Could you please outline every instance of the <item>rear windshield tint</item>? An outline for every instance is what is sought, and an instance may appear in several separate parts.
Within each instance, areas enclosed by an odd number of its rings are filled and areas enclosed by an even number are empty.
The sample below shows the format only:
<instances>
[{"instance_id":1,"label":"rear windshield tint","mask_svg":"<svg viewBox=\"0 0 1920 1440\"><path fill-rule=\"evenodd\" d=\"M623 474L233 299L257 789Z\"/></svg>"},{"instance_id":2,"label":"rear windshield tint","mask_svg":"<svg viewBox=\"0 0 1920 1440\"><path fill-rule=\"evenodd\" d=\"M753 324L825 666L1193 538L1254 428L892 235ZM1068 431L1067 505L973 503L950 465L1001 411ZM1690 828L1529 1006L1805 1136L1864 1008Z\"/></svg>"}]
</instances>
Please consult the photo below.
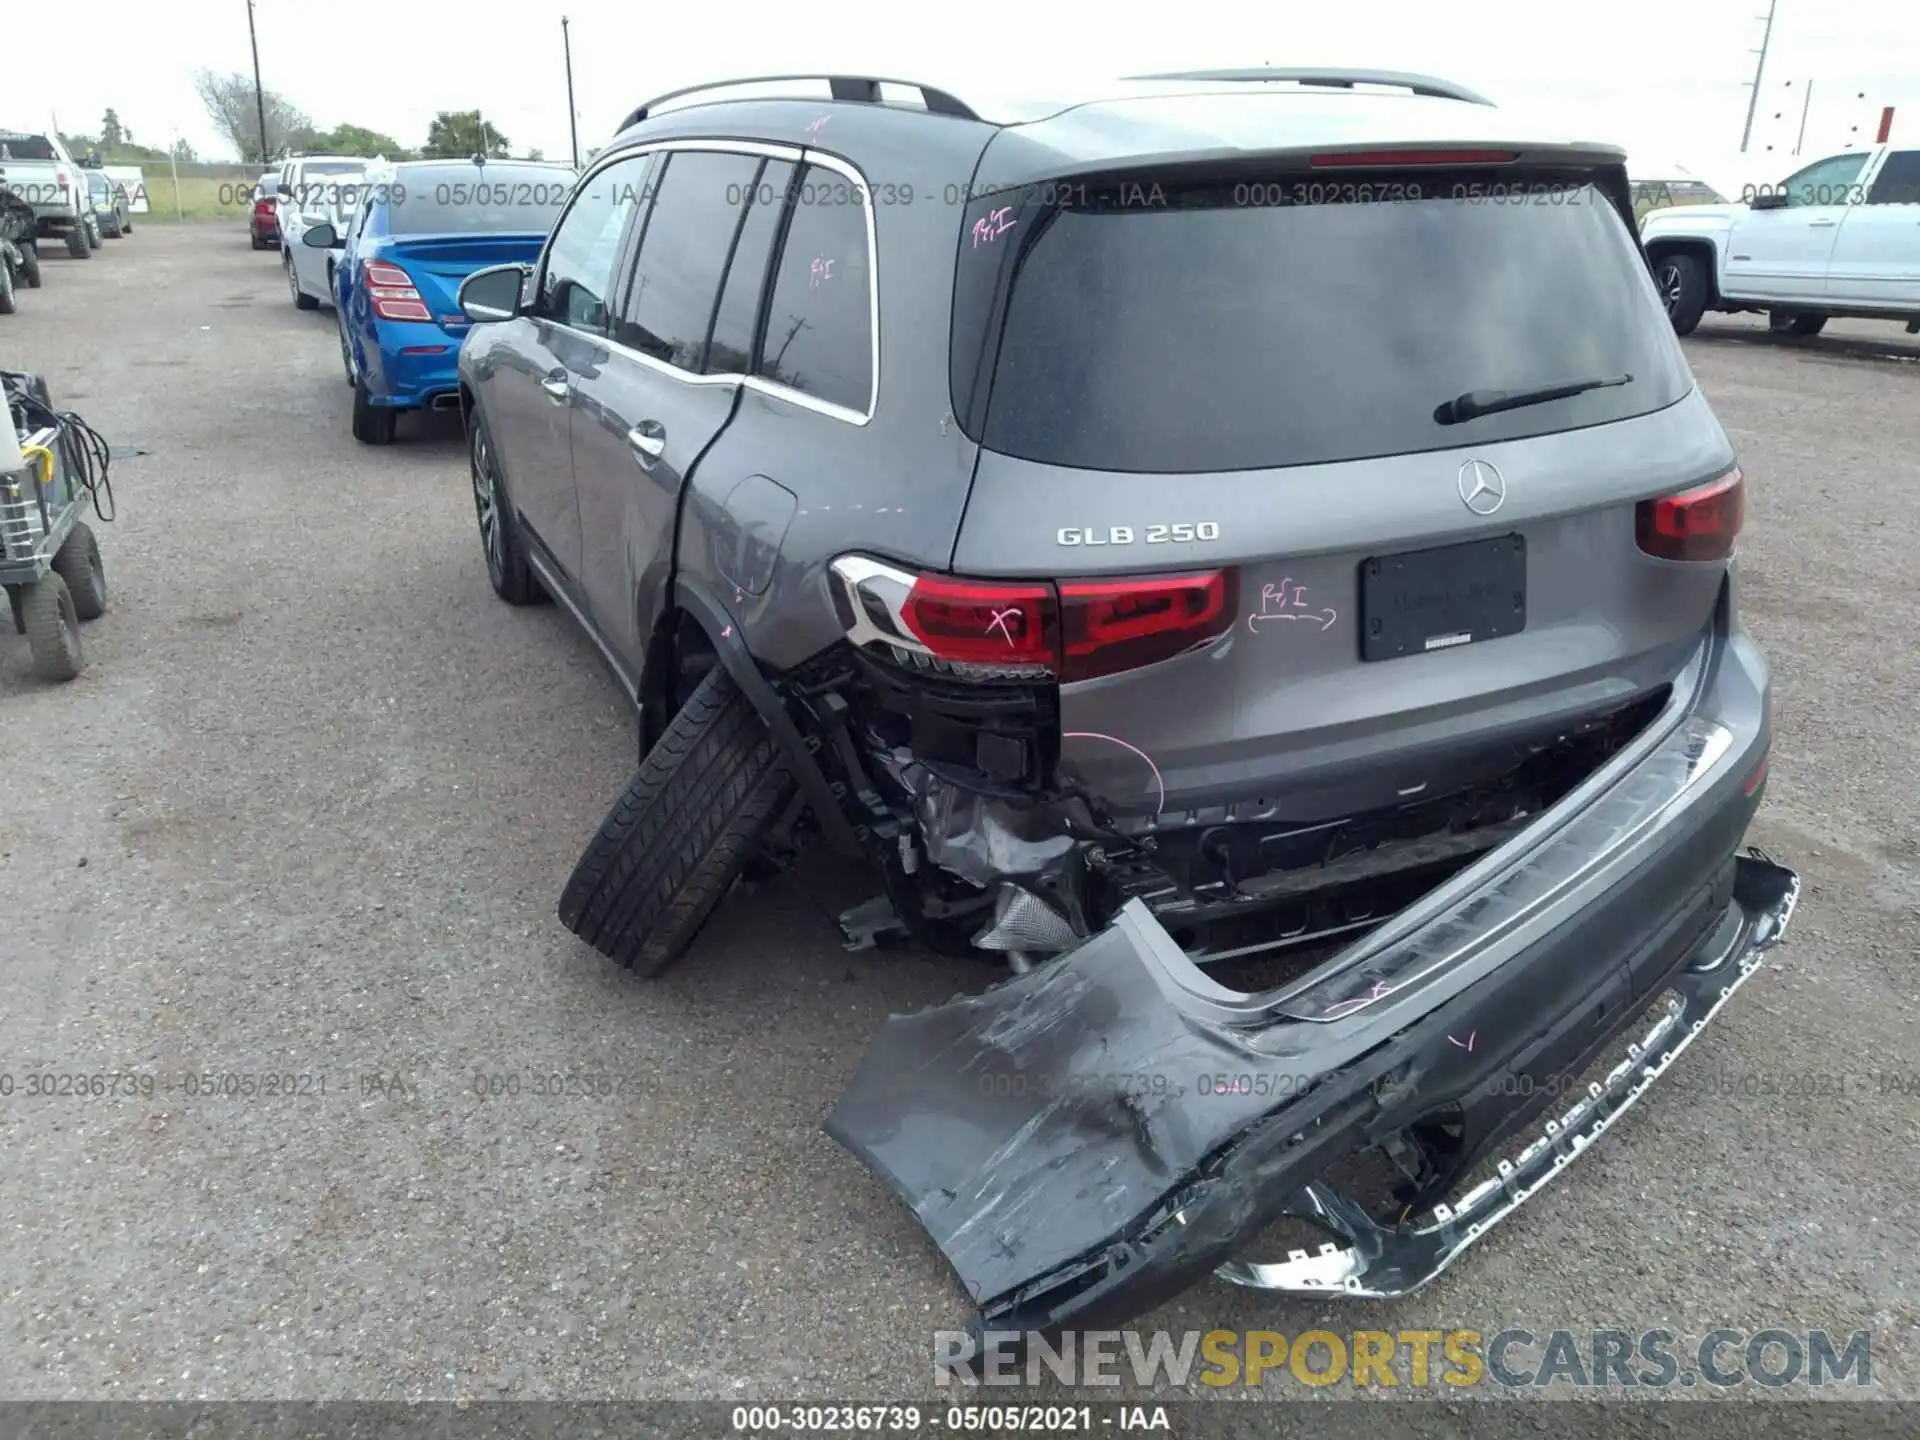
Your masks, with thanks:
<instances>
[{"instance_id":1,"label":"rear windshield tint","mask_svg":"<svg viewBox=\"0 0 1920 1440\"><path fill-rule=\"evenodd\" d=\"M443 169L396 172L389 183L371 187L377 196L384 192L389 199L388 232L396 236L459 233L549 233L572 190L575 176L565 171L468 164Z\"/></svg>"},{"instance_id":2,"label":"rear windshield tint","mask_svg":"<svg viewBox=\"0 0 1920 1440\"><path fill-rule=\"evenodd\" d=\"M1188 473L1330 462L1469 445L1595 425L1661 409L1687 394L1691 378L1628 225L1589 172L1528 172L1518 196L1512 172L1421 172L1164 183L1032 186L975 204L967 211L955 294L953 380L957 417L988 449L1039 462L1115 471ZM1632 382L1446 425L1435 412L1463 392L1510 391L1624 374Z\"/></svg>"},{"instance_id":3,"label":"rear windshield tint","mask_svg":"<svg viewBox=\"0 0 1920 1440\"><path fill-rule=\"evenodd\" d=\"M9 159L20 161L53 161L59 158L49 140L43 135L15 133L0 133L0 162Z\"/></svg>"}]
</instances>

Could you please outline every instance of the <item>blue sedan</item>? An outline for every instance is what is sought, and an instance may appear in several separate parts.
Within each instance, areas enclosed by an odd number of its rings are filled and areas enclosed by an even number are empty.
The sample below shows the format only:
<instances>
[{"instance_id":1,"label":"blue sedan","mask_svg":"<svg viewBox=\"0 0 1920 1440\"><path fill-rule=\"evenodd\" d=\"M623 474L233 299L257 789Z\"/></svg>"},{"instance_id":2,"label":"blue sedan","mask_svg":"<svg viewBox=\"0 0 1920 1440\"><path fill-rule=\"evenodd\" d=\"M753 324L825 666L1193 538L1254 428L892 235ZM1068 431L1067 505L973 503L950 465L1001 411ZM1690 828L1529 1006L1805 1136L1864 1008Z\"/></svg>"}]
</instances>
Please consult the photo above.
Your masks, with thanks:
<instances>
[{"instance_id":1,"label":"blue sedan","mask_svg":"<svg viewBox=\"0 0 1920 1440\"><path fill-rule=\"evenodd\" d=\"M507 263L534 263L577 178L570 168L529 162L435 160L395 164L367 174L360 203L345 236L326 224L303 231L302 244L341 251L334 273L335 304L347 382L355 388L351 433L364 444L387 444L393 439L397 414L403 410L458 408L458 350L468 324L456 304L460 283L475 270Z\"/></svg>"}]
</instances>

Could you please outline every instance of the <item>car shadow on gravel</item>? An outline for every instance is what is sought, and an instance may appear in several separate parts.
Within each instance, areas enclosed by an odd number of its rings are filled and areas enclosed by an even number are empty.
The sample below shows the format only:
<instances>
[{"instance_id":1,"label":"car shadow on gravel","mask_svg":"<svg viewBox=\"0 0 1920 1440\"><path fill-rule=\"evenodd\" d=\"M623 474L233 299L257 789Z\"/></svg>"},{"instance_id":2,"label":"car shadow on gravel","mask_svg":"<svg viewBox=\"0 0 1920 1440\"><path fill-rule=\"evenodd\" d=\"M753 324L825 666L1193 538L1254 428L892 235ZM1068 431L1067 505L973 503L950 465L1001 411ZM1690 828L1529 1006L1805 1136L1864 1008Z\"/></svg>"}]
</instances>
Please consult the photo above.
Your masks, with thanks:
<instances>
[{"instance_id":1,"label":"car shadow on gravel","mask_svg":"<svg viewBox=\"0 0 1920 1440\"><path fill-rule=\"evenodd\" d=\"M1909 341L1891 336L1885 339L1824 334L1810 337L1780 336L1765 328L1739 325L1712 325L1703 323L1688 338L1693 341L1799 351L1823 358L1865 360L1893 363L1920 364L1920 335Z\"/></svg>"}]
</instances>

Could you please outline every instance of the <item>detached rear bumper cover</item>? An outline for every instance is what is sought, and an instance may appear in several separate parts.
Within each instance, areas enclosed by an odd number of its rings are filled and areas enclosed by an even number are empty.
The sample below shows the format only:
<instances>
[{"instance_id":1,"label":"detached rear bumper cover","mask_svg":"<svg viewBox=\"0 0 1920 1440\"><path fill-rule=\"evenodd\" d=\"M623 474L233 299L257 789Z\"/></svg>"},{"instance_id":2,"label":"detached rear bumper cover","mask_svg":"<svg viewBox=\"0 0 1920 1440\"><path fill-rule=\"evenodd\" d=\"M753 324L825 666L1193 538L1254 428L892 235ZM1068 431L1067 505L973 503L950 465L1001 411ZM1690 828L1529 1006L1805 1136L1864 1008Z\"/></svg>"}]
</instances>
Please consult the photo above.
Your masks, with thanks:
<instances>
[{"instance_id":1,"label":"detached rear bumper cover","mask_svg":"<svg viewBox=\"0 0 1920 1440\"><path fill-rule=\"evenodd\" d=\"M826 1127L915 1211L969 1291L987 1329L1030 1331L1123 1323L1217 1270L1238 1283L1322 1294L1398 1296L1432 1278L1571 1159L1640 1096L1784 935L1799 888L1794 874L1756 855L1733 858L1757 801L1741 784L1767 750L1763 668L1737 641L1712 668L1722 722L1691 715L1601 776L1578 808L1480 865L1435 913L1403 916L1354 949L1334 973L1277 995L1241 996L1210 981L1138 902L1080 948L986 994L887 1022ZM1579 1073L1636 1024L1644 1041L1579 1103L1545 1123L1545 1134L1452 1207L1426 1195L1420 1212L1385 1226L1320 1182L1330 1165L1442 1111L1459 1132L1457 1179L1538 1121L1553 1083ZM1267 1266L1239 1259L1265 1228L1285 1214L1309 1215L1351 1240Z\"/></svg>"}]
</instances>

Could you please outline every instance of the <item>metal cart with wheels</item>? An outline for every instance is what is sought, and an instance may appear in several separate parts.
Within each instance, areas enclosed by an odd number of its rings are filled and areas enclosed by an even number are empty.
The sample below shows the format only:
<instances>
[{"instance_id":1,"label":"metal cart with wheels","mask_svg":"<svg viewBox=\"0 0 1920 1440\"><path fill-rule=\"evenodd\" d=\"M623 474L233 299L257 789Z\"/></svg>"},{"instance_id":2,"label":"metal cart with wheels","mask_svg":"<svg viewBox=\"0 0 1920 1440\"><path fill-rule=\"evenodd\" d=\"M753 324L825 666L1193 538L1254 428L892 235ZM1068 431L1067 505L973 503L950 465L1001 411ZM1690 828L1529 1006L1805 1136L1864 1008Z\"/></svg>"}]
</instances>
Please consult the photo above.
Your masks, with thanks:
<instances>
[{"instance_id":1,"label":"metal cart with wheels","mask_svg":"<svg viewBox=\"0 0 1920 1440\"><path fill-rule=\"evenodd\" d=\"M108 591L96 537L80 516L90 497L58 429L48 427L21 438L29 464L18 471L0 472L0 581L7 593L16 630L27 636L36 674L52 681L74 679L85 668L79 624L104 613Z\"/></svg>"}]
</instances>

